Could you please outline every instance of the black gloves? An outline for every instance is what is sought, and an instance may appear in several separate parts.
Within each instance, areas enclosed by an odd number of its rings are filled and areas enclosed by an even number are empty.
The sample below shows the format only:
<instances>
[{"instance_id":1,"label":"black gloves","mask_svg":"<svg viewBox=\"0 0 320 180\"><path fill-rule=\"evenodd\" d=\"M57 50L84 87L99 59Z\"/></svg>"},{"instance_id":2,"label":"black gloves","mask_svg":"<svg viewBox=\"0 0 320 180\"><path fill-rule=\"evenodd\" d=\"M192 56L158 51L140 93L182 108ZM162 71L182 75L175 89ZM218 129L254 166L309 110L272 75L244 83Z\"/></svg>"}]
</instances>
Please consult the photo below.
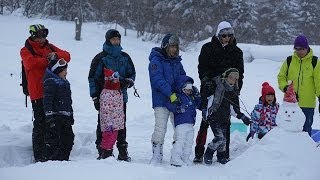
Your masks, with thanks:
<instances>
[{"instance_id":1,"label":"black gloves","mask_svg":"<svg viewBox=\"0 0 320 180\"><path fill-rule=\"evenodd\" d=\"M284 94L287 90L289 85L286 85L283 90Z\"/></svg>"},{"instance_id":2,"label":"black gloves","mask_svg":"<svg viewBox=\"0 0 320 180\"><path fill-rule=\"evenodd\" d=\"M243 114L241 117L241 119L246 126L247 124L247 126L251 124L251 121L249 117L248 117Z\"/></svg>"},{"instance_id":3,"label":"black gloves","mask_svg":"<svg viewBox=\"0 0 320 180\"><path fill-rule=\"evenodd\" d=\"M47 55L47 59L49 62L53 60L56 60L57 58L57 56L55 52L52 52Z\"/></svg>"},{"instance_id":4,"label":"black gloves","mask_svg":"<svg viewBox=\"0 0 320 180\"><path fill-rule=\"evenodd\" d=\"M211 79L206 76L205 77L201 79L201 83L202 87L208 91L211 91L213 88L213 84L214 84L212 79Z\"/></svg>"},{"instance_id":5,"label":"black gloves","mask_svg":"<svg viewBox=\"0 0 320 180\"><path fill-rule=\"evenodd\" d=\"M197 87L196 86L192 86L193 91L193 95L196 97L200 97L200 93Z\"/></svg>"},{"instance_id":6,"label":"black gloves","mask_svg":"<svg viewBox=\"0 0 320 180\"><path fill-rule=\"evenodd\" d=\"M251 131L246 138L246 142L248 142L248 141L251 137L253 139L255 132Z\"/></svg>"},{"instance_id":7,"label":"black gloves","mask_svg":"<svg viewBox=\"0 0 320 180\"><path fill-rule=\"evenodd\" d=\"M55 125L55 119L53 115L50 115L46 116L45 120L47 125L49 126L47 127L53 128Z\"/></svg>"},{"instance_id":8,"label":"black gloves","mask_svg":"<svg viewBox=\"0 0 320 180\"><path fill-rule=\"evenodd\" d=\"M94 106L97 111L100 111L100 103L98 98L97 97L93 97L92 99L94 103Z\"/></svg>"},{"instance_id":9,"label":"black gloves","mask_svg":"<svg viewBox=\"0 0 320 180\"><path fill-rule=\"evenodd\" d=\"M134 81L130 78L125 78L125 79L120 81L120 87L123 88L130 88L134 85Z\"/></svg>"}]
</instances>

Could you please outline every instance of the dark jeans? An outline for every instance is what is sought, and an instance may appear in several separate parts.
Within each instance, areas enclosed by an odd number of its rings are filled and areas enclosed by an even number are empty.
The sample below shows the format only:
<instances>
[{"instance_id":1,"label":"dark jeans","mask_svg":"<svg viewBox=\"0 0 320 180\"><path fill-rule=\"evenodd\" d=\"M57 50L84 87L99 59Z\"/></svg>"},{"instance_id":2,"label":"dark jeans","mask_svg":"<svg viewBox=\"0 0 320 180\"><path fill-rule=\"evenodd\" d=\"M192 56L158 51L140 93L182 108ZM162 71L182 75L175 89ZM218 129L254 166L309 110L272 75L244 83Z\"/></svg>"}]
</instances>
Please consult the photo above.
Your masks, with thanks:
<instances>
[{"instance_id":1,"label":"dark jeans","mask_svg":"<svg viewBox=\"0 0 320 180\"><path fill-rule=\"evenodd\" d=\"M207 132L209 125L205 121L201 121L200 129L199 129L196 140L195 153L196 156L203 156L205 148L205 145L207 137ZM224 152L217 152L217 158L220 159L225 158L229 159L229 154L230 136L230 123L226 124L224 124L226 131L225 130L226 146L226 151Z\"/></svg>"},{"instance_id":2,"label":"dark jeans","mask_svg":"<svg viewBox=\"0 0 320 180\"><path fill-rule=\"evenodd\" d=\"M117 145L118 150L119 148L120 147L127 147L126 136L126 103L124 103L124 112L125 116L124 123L124 129L118 130ZM98 151L102 140L102 134L100 126L100 116L98 113L98 122L96 132L96 138L97 138L95 142L96 146L98 149Z\"/></svg>"},{"instance_id":3,"label":"dark jeans","mask_svg":"<svg viewBox=\"0 0 320 180\"><path fill-rule=\"evenodd\" d=\"M309 136L311 136L311 133L313 121L314 112L314 108L301 108L306 118L303 128L303 131L308 132Z\"/></svg>"},{"instance_id":4,"label":"dark jeans","mask_svg":"<svg viewBox=\"0 0 320 180\"><path fill-rule=\"evenodd\" d=\"M35 100L32 100L31 102L32 104L34 121L33 122L32 141L33 150L35 162L41 161L45 161L46 160L45 153L44 133L45 131L45 115L43 107L43 99L39 99Z\"/></svg>"},{"instance_id":5,"label":"dark jeans","mask_svg":"<svg viewBox=\"0 0 320 180\"><path fill-rule=\"evenodd\" d=\"M68 117L64 116L58 116L54 118L53 122L46 124L45 142L46 144L46 156L48 160L69 160L69 156L73 146L74 142L74 134L72 128L72 123Z\"/></svg>"}]
</instances>

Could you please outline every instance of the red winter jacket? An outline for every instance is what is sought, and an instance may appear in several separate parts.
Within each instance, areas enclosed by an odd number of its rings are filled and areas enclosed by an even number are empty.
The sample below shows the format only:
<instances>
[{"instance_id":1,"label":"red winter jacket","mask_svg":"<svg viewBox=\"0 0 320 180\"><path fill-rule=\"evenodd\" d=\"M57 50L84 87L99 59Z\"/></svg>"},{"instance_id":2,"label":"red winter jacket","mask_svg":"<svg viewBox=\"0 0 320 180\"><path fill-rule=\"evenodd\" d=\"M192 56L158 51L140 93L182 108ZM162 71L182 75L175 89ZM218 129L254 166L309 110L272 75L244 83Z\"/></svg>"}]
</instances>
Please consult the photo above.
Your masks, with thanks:
<instances>
[{"instance_id":1,"label":"red winter jacket","mask_svg":"<svg viewBox=\"0 0 320 180\"><path fill-rule=\"evenodd\" d=\"M49 43L56 53L58 57L58 59L63 58L68 62L70 61L70 54L66 51L62 50L51 44L47 41L44 45L42 45L38 42L31 40L31 38L26 39L30 44L35 52L36 55L32 55L32 53L25 47L22 48L20 52L23 64L25 68L26 76L28 83L28 89L30 97L31 100L35 100L38 99L43 98L43 79L45 72L46 69L48 65L47 55L52 51L49 46Z\"/></svg>"}]
</instances>

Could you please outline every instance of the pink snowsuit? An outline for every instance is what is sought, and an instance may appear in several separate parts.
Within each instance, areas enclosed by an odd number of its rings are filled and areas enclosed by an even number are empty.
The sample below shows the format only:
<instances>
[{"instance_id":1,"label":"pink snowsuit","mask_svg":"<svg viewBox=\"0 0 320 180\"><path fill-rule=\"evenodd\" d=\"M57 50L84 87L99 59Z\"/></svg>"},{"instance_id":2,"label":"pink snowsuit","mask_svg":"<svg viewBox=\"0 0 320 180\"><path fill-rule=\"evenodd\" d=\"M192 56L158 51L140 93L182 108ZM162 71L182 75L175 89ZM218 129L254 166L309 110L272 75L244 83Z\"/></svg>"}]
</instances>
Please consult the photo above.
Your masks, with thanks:
<instances>
[{"instance_id":1,"label":"pink snowsuit","mask_svg":"<svg viewBox=\"0 0 320 180\"><path fill-rule=\"evenodd\" d=\"M102 136L101 148L105 150L109 150L113 149L113 147L117 139L118 134L118 130L124 129L124 120L125 114L124 116L123 101L123 96L121 92L120 87L119 77L115 77L115 73L112 70L104 68L105 81L104 88L100 95L100 120Z\"/></svg>"}]
</instances>

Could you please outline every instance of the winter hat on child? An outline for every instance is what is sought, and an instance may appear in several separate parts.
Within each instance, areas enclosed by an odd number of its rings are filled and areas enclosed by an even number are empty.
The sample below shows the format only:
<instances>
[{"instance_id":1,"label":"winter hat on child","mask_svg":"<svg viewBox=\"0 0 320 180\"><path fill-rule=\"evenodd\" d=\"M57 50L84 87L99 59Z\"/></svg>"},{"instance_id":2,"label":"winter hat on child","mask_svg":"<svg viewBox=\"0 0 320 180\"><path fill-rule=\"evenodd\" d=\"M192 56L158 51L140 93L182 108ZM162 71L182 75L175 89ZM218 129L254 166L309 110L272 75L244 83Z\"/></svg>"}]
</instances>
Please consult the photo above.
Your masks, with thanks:
<instances>
[{"instance_id":1,"label":"winter hat on child","mask_svg":"<svg viewBox=\"0 0 320 180\"><path fill-rule=\"evenodd\" d=\"M269 84L268 82L264 82L262 85L262 92L261 90L262 95L262 99L263 103L265 100L265 96L268 95L275 95L275 91L273 87L269 85Z\"/></svg>"},{"instance_id":2,"label":"winter hat on child","mask_svg":"<svg viewBox=\"0 0 320 180\"><path fill-rule=\"evenodd\" d=\"M51 60L48 65L48 69L52 71L53 73L58 74L64 70L66 68L67 68L68 65L66 61L62 58L58 60Z\"/></svg>"},{"instance_id":3,"label":"winter hat on child","mask_svg":"<svg viewBox=\"0 0 320 180\"><path fill-rule=\"evenodd\" d=\"M309 49L308 41L306 37L304 35L301 35L297 36L294 42L294 48L301 47L307 49Z\"/></svg>"},{"instance_id":4,"label":"winter hat on child","mask_svg":"<svg viewBox=\"0 0 320 180\"><path fill-rule=\"evenodd\" d=\"M291 103L297 103L297 100L296 95L294 91L293 82L291 81L288 82L289 85L286 92L285 92L283 101Z\"/></svg>"},{"instance_id":5,"label":"winter hat on child","mask_svg":"<svg viewBox=\"0 0 320 180\"><path fill-rule=\"evenodd\" d=\"M216 33L216 37L220 36L218 35L227 34L234 34L234 30L229 22L223 21L219 23Z\"/></svg>"},{"instance_id":6,"label":"winter hat on child","mask_svg":"<svg viewBox=\"0 0 320 180\"><path fill-rule=\"evenodd\" d=\"M223 78L226 78L230 75L235 76L238 80L239 76L239 71L235 68L230 68L226 70L222 75Z\"/></svg>"},{"instance_id":7,"label":"winter hat on child","mask_svg":"<svg viewBox=\"0 0 320 180\"><path fill-rule=\"evenodd\" d=\"M120 38L121 40L121 36L119 32L120 31L118 31L114 29L111 29L107 31L105 35L105 38L107 42L109 42L111 38L116 37Z\"/></svg>"},{"instance_id":8,"label":"winter hat on child","mask_svg":"<svg viewBox=\"0 0 320 180\"><path fill-rule=\"evenodd\" d=\"M35 25L30 25L29 28L29 33L30 33L32 38L43 38L47 37L47 36L49 32L47 28L45 28L45 26L41 24L33 24Z\"/></svg>"}]
</instances>

